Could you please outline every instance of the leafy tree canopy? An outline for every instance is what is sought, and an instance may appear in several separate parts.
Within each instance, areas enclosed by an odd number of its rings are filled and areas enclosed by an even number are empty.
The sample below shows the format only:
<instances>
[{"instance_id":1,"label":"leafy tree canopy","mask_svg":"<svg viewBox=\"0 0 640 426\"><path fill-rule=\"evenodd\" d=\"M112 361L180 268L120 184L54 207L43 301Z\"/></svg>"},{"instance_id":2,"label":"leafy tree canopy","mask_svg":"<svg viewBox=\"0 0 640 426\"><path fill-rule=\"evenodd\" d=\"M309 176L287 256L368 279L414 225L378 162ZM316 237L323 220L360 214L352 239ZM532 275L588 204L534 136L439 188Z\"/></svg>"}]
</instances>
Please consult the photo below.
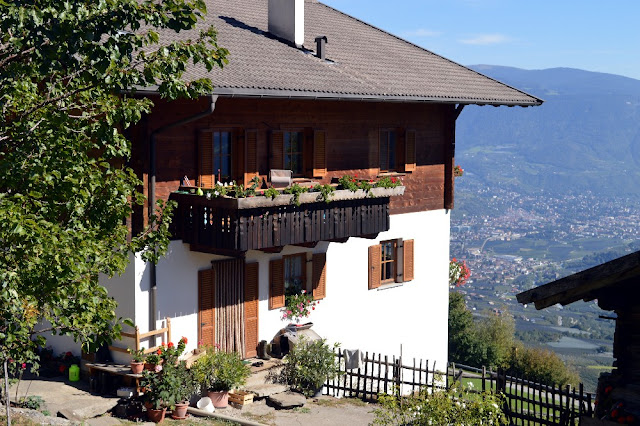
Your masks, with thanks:
<instances>
[{"instance_id":1,"label":"leafy tree canopy","mask_svg":"<svg viewBox=\"0 0 640 426\"><path fill-rule=\"evenodd\" d=\"M110 277L123 271L132 252L142 252L145 259L155 261L167 246L167 221L159 205L157 217L141 235L129 237L126 222L134 205L144 201L137 189L141 183L127 164L131 147L123 133L153 107L149 99L135 96L135 88L156 88L164 98L197 97L212 91L211 81L183 81L183 75L188 64L210 70L226 63L227 51L217 45L215 30L200 24L206 12L203 0L38 0L32 1L0 0L0 251L0 358L35 362L33 347L43 339L32 339L36 322L47 321L54 332L68 334L92 348L119 335L120 327L113 324L115 303L98 283L100 273ZM165 40L159 34L189 31L183 41Z\"/></svg>"}]
</instances>

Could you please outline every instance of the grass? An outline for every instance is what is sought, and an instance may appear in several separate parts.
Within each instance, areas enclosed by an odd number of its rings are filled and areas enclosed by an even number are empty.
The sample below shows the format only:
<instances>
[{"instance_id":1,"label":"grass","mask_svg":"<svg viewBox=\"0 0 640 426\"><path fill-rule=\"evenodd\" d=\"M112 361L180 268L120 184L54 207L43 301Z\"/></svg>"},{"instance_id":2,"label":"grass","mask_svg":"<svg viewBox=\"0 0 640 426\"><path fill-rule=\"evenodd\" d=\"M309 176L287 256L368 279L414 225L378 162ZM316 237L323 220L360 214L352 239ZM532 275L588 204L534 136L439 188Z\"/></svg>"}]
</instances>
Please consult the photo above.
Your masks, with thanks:
<instances>
[{"instance_id":1,"label":"grass","mask_svg":"<svg viewBox=\"0 0 640 426\"><path fill-rule=\"evenodd\" d=\"M17 414L12 414L11 419L12 425L19 426L37 426L41 424L38 423L25 416ZM7 424L7 420L6 415L0 415L0 424Z\"/></svg>"},{"instance_id":2,"label":"grass","mask_svg":"<svg viewBox=\"0 0 640 426\"><path fill-rule=\"evenodd\" d=\"M340 407L346 405L360 406L362 407L367 406L370 404L357 398L321 398L313 402L313 404L324 407Z\"/></svg>"}]
</instances>

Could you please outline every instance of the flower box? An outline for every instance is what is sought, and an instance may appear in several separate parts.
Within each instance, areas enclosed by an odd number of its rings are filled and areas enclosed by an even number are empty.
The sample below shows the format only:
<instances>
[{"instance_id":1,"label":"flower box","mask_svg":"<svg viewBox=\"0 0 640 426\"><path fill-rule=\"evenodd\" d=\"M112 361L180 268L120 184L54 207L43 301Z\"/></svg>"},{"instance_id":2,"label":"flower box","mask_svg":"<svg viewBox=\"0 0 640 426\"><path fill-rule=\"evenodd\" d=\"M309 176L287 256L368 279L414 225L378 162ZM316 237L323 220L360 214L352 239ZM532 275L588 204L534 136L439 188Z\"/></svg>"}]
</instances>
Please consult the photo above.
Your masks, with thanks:
<instances>
[{"instance_id":1,"label":"flower box","mask_svg":"<svg viewBox=\"0 0 640 426\"><path fill-rule=\"evenodd\" d=\"M254 395L253 393L246 392L244 391L237 390L229 392L229 403L241 406L253 403Z\"/></svg>"}]
</instances>

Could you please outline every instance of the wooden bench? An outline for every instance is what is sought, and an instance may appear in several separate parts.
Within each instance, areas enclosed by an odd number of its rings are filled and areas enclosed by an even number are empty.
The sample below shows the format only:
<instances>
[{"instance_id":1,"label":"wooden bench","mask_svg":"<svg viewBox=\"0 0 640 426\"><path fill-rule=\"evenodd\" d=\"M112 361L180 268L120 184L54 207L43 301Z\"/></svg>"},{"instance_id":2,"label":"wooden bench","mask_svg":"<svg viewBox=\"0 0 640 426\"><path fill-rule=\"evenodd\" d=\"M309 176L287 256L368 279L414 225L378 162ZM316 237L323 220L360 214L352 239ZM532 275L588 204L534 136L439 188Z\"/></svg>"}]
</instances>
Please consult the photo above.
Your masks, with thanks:
<instances>
[{"instance_id":1,"label":"wooden bench","mask_svg":"<svg viewBox=\"0 0 640 426\"><path fill-rule=\"evenodd\" d=\"M131 370L130 366L121 364L107 363L87 363L86 366L89 370L89 375L90 391L97 394L106 395L114 394L120 386L133 387L138 393L140 390L140 379L143 377L142 374L133 374Z\"/></svg>"}]
</instances>

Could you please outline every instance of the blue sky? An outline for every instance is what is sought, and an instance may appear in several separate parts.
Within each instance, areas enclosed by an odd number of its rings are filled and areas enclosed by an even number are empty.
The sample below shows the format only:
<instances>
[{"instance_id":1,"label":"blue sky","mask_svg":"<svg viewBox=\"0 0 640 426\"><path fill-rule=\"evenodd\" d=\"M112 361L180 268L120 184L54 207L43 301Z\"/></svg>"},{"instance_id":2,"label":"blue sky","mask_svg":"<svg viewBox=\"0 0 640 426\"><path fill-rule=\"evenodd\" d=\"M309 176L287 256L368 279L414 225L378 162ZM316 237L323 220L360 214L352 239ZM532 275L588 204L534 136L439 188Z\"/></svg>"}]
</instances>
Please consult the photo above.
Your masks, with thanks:
<instances>
[{"instance_id":1,"label":"blue sky","mask_svg":"<svg viewBox=\"0 0 640 426\"><path fill-rule=\"evenodd\" d=\"M567 67L623 75L640 80L640 1L633 0L438 0L319 0L324 3L392 33L463 65L484 64L512 66L527 69L541 69L557 67Z\"/></svg>"}]
</instances>

